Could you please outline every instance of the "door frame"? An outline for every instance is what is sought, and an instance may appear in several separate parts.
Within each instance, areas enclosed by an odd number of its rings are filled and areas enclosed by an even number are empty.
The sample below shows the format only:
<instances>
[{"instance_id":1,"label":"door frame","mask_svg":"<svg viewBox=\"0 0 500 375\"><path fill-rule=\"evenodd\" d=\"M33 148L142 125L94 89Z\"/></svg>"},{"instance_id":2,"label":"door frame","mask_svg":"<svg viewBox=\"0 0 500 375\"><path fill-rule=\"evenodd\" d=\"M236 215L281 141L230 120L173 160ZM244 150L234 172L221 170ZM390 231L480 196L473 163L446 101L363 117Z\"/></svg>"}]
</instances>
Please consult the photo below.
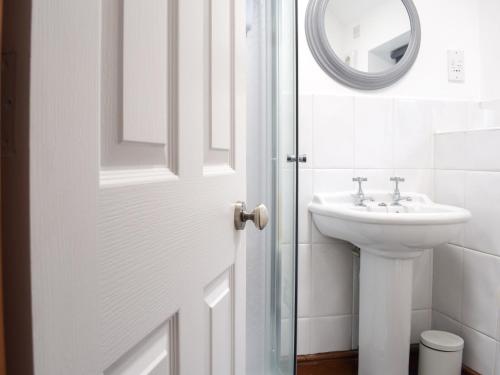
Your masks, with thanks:
<instances>
[{"instance_id":1,"label":"door frame","mask_svg":"<svg viewBox=\"0 0 500 375\"><path fill-rule=\"evenodd\" d=\"M33 375L33 358L31 308L31 280L29 211L29 125L30 77L31 27L32 0L0 0L2 4L2 71L1 84L2 90L1 131L2 135L1 172L1 248L3 309L4 349L5 373ZM6 101L10 101L8 105L4 105Z\"/></svg>"},{"instance_id":2,"label":"door frame","mask_svg":"<svg viewBox=\"0 0 500 375\"><path fill-rule=\"evenodd\" d=\"M2 226L3 219L0 215L0 375L5 375L5 349L4 326L4 308L3 297L4 293L3 274L3 264L2 260L3 252L2 239L3 235ZM2 46L3 30L3 0L0 0L0 47ZM2 205L2 198L0 193L0 212ZM0 186L2 181L1 174L1 163L0 166ZM0 103L2 99L1 92L0 93ZM2 150L1 147L1 142L0 145L0 155ZM0 86L1 84L1 77L0 79Z\"/></svg>"}]
</instances>

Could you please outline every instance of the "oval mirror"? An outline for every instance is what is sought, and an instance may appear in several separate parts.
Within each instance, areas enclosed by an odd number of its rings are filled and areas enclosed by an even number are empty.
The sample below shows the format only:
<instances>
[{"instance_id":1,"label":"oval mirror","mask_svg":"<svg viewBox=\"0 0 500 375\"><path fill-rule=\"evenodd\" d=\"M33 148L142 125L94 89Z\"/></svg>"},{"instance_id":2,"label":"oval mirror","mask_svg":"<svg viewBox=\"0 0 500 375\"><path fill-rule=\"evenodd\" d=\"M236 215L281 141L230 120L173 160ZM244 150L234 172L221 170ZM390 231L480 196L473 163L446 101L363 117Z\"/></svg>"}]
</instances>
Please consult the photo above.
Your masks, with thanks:
<instances>
[{"instance_id":1,"label":"oval mirror","mask_svg":"<svg viewBox=\"0 0 500 375\"><path fill-rule=\"evenodd\" d=\"M356 88L371 90L386 87L396 82L411 68L417 57L420 45L420 24L418 14L412 0L310 0L306 17L306 32L309 45L313 55L323 70L333 78L345 85Z\"/></svg>"}]
</instances>

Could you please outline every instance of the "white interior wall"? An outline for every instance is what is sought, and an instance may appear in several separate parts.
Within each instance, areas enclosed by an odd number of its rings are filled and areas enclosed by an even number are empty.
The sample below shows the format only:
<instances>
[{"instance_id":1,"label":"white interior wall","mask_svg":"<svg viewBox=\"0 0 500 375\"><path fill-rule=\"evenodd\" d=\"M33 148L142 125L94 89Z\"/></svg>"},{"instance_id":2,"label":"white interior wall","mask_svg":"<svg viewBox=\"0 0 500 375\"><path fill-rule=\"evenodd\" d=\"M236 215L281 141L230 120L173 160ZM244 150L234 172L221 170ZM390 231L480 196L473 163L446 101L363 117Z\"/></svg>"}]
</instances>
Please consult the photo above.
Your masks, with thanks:
<instances>
[{"instance_id":1,"label":"white interior wall","mask_svg":"<svg viewBox=\"0 0 500 375\"><path fill-rule=\"evenodd\" d=\"M431 314L434 327L448 329L462 334L466 338L465 363L484 374L500 375L500 304L498 297L500 290L497 229L500 219L490 203L496 199L495 189L487 189L492 194L484 194L484 186L497 186L500 156L497 151L500 139L493 128L500 127L500 100L500 74L495 68L500 49L499 2L495 0L439 0L415 0L422 21L422 45L420 54L412 71L396 85L376 92L361 92L341 86L327 76L317 65L309 51L303 29L299 29L300 135L301 153L309 154L309 162L302 168L300 178L299 255L299 352L303 354L317 352L345 350L356 346L357 320L356 281L357 258L350 255L350 247L342 242L325 239L315 228L307 211L307 204L315 192L354 189L349 179L356 174L369 177L367 188L390 189L389 176L395 174L408 178L403 189L425 192L438 201L453 203L470 208L477 219L464 230L473 240L452 245L448 251L440 249L439 256L424 258L417 266L420 277L414 290L414 307L412 341L417 341L419 331L431 327ZM447 49L463 49L466 57L466 83L449 83L447 75ZM443 152L454 152L457 159L451 167L438 161L434 171L434 142L441 142L441 136L434 137L434 132L450 132L450 140L435 147L436 159L441 160ZM299 0L300 16L299 25L303 24L307 0ZM464 134L473 134L467 144L454 142ZM433 293L425 279L431 281L435 279ZM471 159L464 158L464 149L470 153Z\"/></svg>"},{"instance_id":2,"label":"white interior wall","mask_svg":"<svg viewBox=\"0 0 500 375\"><path fill-rule=\"evenodd\" d=\"M479 45L481 49L481 61L480 70L481 76L480 80L481 86L481 98L486 101L496 99L500 99L500 71L498 67L500 59L500 43L497 36L500 35L500 23L498 19L500 12L500 2L497 0L478 0L479 10Z\"/></svg>"},{"instance_id":3,"label":"white interior wall","mask_svg":"<svg viewBox=\"0 0 500 375\"><path fill-rule=\"evenodd\" d=\"M368 93L356 92L333 81L318 66L309 50L305 36L304 28L305 12L309 0L298 0L299 8L299 75L300 93L305 94L331 93L331 94L388 96L422 98L469 99L478 99L480 95L480 54L478 42L478 17L477 0L424 0L413 0L419 12L422 27L422 44L419 56L413 68L404 78L394 85L388 88ZM465 51L466 61L466 80L464 84L449 83L447 75L447 49L461 49Z\"/></svg>"},{"instance_id":4,"label":"white interior wall","mask_svg":"<svg viewBox=\"0 0 500 375\"><path fill-rule=\"evenodd\" d=\"M434 329L446 330L461 335L465 339L464 364L484 375L500 375L500 233L500 210L498 205L494 203L500 199L499 189L495 188L500 184L500 129L489 129L447 132L435 135L435 198L437 202L465 207L472 212L472 220L464 225L459 236L448 244L435 249L434 259L433 308L432 324Z\"/></svg>"}]
</instances>

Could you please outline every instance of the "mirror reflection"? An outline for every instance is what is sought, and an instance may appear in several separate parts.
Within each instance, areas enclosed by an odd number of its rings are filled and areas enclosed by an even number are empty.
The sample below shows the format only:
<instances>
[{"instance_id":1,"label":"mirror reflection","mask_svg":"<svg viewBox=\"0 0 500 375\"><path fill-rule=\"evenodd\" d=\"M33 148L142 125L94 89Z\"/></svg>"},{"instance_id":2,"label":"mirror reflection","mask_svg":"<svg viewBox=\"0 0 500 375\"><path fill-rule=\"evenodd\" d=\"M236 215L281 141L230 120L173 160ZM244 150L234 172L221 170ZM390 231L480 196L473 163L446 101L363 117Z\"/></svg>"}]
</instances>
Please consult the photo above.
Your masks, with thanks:
<instances>
[{"instance_id":1,"label":"mirror reflection","mask_svg":"<svg viewBox=\"0 0 500 375\"><path fill-rule=\"evenodd\" d=\"M325 22L326 34L331 47L338 57L347 65L362 72L377 73L388 70L399 62L406 52L410 39L411 29L409 17L406 9L401 0L329 0L325 14Z\"/></svg>"}]
</instances>

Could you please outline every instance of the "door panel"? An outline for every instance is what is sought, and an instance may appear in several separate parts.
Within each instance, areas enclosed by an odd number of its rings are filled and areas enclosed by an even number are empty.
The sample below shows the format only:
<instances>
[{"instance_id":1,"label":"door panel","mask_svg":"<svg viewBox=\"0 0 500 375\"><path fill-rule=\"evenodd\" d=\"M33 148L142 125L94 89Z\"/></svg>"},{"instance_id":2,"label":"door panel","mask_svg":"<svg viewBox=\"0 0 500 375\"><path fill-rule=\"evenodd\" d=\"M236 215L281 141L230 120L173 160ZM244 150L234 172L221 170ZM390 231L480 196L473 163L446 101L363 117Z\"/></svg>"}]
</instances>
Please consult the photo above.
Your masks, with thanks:
<instances>
[{"instance_id":1,"label":"door panel","mask_svg":"<svg viewBox=\"0 0 500 375\"><path fill-rule=\"evenodd\" d=\"M116 0L33 0L31 103L31 245L35 371L36 375L131 374L245 374L245 234L234 230L233 203L245 199L245 125L244 2L228 0L226 8L206 0L158 1Z\"/></svg>"}]
</instances>

